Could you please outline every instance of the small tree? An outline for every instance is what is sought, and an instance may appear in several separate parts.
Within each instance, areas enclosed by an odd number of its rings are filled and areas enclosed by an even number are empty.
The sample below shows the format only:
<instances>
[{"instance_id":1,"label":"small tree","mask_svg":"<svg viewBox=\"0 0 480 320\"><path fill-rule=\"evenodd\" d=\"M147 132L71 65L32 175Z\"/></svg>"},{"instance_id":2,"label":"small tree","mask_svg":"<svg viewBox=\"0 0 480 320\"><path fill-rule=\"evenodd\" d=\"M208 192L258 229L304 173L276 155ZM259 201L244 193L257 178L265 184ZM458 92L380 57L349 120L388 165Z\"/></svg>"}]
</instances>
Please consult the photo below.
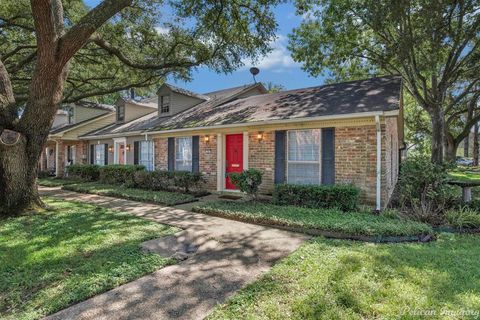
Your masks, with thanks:
<instances>
[{"instance_id":1,"label":"small tree","mask_svg":"<svg viewBox=\"0 0 480 320\"><path fill-rule=\"evenodd\" d=\"M232 183L241 191L246 193L249 197L255 201L258 197L259 186L261 185L262 181L263 172L259 170L255 169L249 169L239 173L230 173L229 176Z\"/></svg>"}]
</instances>

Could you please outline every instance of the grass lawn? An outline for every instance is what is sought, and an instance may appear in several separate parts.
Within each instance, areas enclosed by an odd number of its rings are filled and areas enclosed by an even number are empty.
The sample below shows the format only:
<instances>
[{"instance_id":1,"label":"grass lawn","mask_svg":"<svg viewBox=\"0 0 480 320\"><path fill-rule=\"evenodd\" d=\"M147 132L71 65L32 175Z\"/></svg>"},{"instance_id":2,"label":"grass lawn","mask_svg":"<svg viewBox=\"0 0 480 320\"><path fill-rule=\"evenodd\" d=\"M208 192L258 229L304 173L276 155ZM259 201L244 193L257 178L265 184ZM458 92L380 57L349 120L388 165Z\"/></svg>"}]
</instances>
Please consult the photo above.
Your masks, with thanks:
<instances>
[{"instance_id":1,"label":"grass lawn","mask_svg":"<svg viewBox=\"0 0 480 320\"><path fill-rule=\"evenodd\" d=\"M87 204L47 199L46 201L52 208L35 214L0 220L0 319L37 319L92 296L148 274L173 262L158 255L142 253L139 248L140 242L174 233L177 229L119 212L109 210Z\"/></svg>"},{"instance_id":2,"label":"grass lawn","mask_svg":"<svg viewBox=\"0 0 480 320\"><path fill-rule=\"evenodd\" d=\"M109 196L118 197L136 201L140 201L156 203L171 206L196 201L196 198L192 195L175 192L161 191L153 191L134 188L128 188L119 186L104 184L97 182L88 182L86 183L80 183L65 185L62 189L84 193L88 193Z\"/></svg>"},{"instance_id":3,"label":"grass lawn","mask_svg":"<svg viewBox=\"0 0 480 320\"><path fill-rule=\"evenodd\" d=\"M79 181L71 179L64 179L52 177L50 178L41 178L37 179L37 184L41 186L50 187L56 187L65 185L70 184L78 183Z\"/></svg>"},{"instance_id":4,"label":"grass lawn","mask_svg":"<svg viewBox=\"0 0 480 320\"><path fill-rule=\"evenodd\" d=\"M461 181L467 181L480 182L480 173L478 172L471 171L465 170L455 170L449 172L449 176L452 180Z\"/></svg>"},{"instance_id":5,"label":"grass lawn","mask_svg":"<svg viewBox=\"0 0 480 320\"><path fill-rule=\"evenodd\" d=\"M477 260L480 255L480 237L472 235L441 234L438 241L425 244L371 244L341 240L329 240L322 238L316 238L306 244L278 264L260 279L243 289L224 304L217 307L209 319L377 319L480 319L480 265ZM433 312L433 315L422 316L422 312ZM452 312L451 316L440 313Z\"/></svg>"},{"instance_id":6,"label":"grass lawn","mask_svg":"<svg viewBox=\"0 0 480 320\"><path fill-rule=\"evenodd\" d=\"M431 227L425 224L411 221L406 221L375 215L368 213L361 213L353 212L347 213L334 209L316 209L302 208L290 206L278 206L269 204L245 202L218 201L214 202L210 202L194 207L193 211L209 214L220 214L224 216L248 222L313 229L341 232L352 235L383 236L406 236L432 233Z\"/></svg>"}]
</instances>

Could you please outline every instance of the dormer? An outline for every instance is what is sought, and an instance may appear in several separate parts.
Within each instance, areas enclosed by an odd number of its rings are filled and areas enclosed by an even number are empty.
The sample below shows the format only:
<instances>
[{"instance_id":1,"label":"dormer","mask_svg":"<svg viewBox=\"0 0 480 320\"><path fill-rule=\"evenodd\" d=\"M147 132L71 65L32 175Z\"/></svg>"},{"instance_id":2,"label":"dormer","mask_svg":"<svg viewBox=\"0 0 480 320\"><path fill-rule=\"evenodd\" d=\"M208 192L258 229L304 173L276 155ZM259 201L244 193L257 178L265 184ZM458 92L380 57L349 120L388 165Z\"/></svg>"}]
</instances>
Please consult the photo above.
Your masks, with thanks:
<instances>
[{"instance_id":1,"label":"dormer","mask_svg":"<svg viewBox=\"0 0 480 320\"><path fill-rule=\"evenodd\" d=\"M144 99L139 101L132 99L125 100L125 99L120 98L115 102L116 116L116 123L125 123L136 119L153 112L156 112L157 106L156 98L152 99Z\"/></svg>"},{"instance_id":2,"label":"dormer","mask_svg":"<svg viewBox=\"0 0 480 320\"><path fill-rule=\"evenodd\" d=\"M157 92L158 96L158 117L166 117L174 115L210 99L210 97L199 94L180 88L165 83L161 86Z\"/></svg>"}]
</instances>

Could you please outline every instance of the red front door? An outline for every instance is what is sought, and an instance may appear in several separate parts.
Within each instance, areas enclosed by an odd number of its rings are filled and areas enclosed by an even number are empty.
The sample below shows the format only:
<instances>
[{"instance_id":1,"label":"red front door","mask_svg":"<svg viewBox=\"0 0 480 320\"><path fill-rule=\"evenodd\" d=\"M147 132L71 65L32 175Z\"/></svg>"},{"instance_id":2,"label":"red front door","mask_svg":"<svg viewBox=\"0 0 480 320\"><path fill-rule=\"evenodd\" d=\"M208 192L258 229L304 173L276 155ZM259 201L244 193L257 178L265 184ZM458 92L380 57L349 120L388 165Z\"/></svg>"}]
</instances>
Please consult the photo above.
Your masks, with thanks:
<instances>
[{"instance_id":1,"label":"red front door","mask_svg":"<svg viewBox=\"0 0 480 320\"><path fill-rule=\"evenodd\" d=\"M230 181L228 174L234 172L243 172L243 134L233 134L231 135L226 135L226 172L227 174L225 183L226 189L236 189L234 185Z\"/></svg>"}]
</instances>

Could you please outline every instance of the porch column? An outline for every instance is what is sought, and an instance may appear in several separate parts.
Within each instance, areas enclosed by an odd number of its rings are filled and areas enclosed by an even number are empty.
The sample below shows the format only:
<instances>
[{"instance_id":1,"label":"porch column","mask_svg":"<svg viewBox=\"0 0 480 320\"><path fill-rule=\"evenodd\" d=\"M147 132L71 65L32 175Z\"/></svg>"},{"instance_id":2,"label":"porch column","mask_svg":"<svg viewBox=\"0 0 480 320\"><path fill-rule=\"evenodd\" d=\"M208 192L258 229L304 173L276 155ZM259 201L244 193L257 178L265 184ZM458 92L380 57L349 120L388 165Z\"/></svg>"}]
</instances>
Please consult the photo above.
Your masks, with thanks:
<instances>
[{"instance_id":1,"label":"porch column","mask_svg":"<svg viewBox=\"0 0 480 320\"><path fill-rule=\"evenodd\" d=\"M60 153L59 151L60 145L58 141L55 141L55 173L56 177L59 177L60 175L60 161L59 156L60 158Z\"/></svg>"}]
</instances>

